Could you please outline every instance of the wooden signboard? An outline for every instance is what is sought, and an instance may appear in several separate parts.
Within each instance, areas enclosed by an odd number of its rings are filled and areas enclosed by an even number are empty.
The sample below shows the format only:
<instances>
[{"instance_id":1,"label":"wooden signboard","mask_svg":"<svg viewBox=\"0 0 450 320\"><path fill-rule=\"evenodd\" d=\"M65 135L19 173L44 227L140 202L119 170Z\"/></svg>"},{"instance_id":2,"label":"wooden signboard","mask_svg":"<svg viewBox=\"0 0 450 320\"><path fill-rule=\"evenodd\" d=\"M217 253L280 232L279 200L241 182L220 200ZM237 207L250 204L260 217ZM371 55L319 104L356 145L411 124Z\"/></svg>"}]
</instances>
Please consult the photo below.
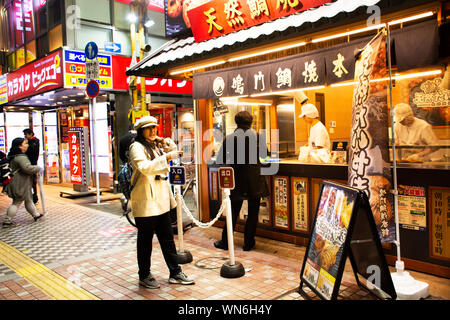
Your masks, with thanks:
<instances>
[{"instance_id":1,"label":"wooden signboard","mask_svg":"<svg viewBox=\"0 0 450 320\"><path fill-rule=\"evenodd\" d=\"M437 258L443 260L450 261L450 188L446 187L429 187L429 193L430 209L431 213L430 218L430 226L431 230L430 235L430 256L433 258Z\"/></svg>"},{"instance_id":2,"label":"wooden signboard","mask_svg":"<svg viewBox=\"0 0 450 320\"><path fill-rule=\"evenodd\" d=\"M343 274L347 256L349 257L358 285L367 289L381 299L396 299L396 294L385 257L382 248L381 243L367 196L364 192L344 185L330 182L323 182L320 195L317 205L315 218L311 228L311 232L300 275L300 281L299 293L309 299L302 288L305 284L319 297L326 300L337 300L340 284ZM365 281L361 282L360 277Z\"/></svg>"}]
</instances>

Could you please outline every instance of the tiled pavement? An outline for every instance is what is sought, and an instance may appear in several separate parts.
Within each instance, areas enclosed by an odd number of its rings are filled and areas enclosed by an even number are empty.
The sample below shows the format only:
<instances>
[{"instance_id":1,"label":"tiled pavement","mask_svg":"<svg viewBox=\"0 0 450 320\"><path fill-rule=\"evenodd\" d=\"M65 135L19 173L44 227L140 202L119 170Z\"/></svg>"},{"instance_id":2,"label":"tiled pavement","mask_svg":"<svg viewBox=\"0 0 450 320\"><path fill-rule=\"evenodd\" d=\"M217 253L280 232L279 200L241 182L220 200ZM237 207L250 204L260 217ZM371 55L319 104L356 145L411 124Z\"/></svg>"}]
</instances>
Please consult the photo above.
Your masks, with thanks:
<instances>
[{"instance_id":1,"label":"tiled pavement","mask_svg":"<svg viewBox=\"0 0 450 320\"><path fill-rule=\"evenodd\" d=\"M258 238L256 249L249 252L242 251L242 233L236 233L236 247L235 252L236 260L242 263L246 270L245 276L237 279L225 279L220 276L220 267L227 258L227 252L213 248L213 241L219 237L221 230L217 228L202 229L195 227L184 234L185 248L193 254L194 262L183 266L183 270L197 282L192 286L168 285L168 272L155 236L152 260L152 272L161 285L159 290L148 290L138 286L135 242L136 231L128 228L128 223L120 214L120 204L118 200L105 201L103 205L91 205L95 197L80 199L71 199L59 198L58 192L61 187L45 186L48 216L35 223L22 207L15 219L19 226L9 229L0 229L0 240L9 244L103 300L300 300L304 299L295 291L298 287L300 267L303 260L304 248L289 244L266 239ZM51 300L51 298L0 263L0 300ZM370 294L356 286L350 266L347 264L339 296L340 300L369 300L374 299ZM414 273L413 277L422 277L432 281L430 288L431 299L450 299L450 280ZM4 213L10 202L5 196L0 196L0 212ZM112 229L122 231L118 234L111 233Z\"/></svg>"}]
</instances>

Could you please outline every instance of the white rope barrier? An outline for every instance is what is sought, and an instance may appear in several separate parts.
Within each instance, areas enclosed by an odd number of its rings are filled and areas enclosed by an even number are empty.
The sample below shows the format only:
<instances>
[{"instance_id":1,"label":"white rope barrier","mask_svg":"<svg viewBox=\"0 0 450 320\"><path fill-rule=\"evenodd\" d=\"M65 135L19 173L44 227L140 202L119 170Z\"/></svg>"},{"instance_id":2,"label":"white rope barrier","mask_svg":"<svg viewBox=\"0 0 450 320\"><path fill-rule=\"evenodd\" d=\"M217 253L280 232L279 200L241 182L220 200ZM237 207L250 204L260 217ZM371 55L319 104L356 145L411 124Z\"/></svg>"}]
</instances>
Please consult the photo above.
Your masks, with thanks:
<instances>
[{"instance_id":1,"label":"white rope barrier","mask_svg":"<svg viewBox=\"0 0 450 320\"><path fill-rule=\"evenodd\" d=\"M179 196L182 208L186 214L190 217L197 226L205 229L211 227L220 217L224 211L226 207L226 202L222 200L221 206L215 218L209 222L205 223L201 222L194 217L185 203L184 198L180 195L182 194L178 194L176 195L177 199Z\"/></svg>"}]
</instances>

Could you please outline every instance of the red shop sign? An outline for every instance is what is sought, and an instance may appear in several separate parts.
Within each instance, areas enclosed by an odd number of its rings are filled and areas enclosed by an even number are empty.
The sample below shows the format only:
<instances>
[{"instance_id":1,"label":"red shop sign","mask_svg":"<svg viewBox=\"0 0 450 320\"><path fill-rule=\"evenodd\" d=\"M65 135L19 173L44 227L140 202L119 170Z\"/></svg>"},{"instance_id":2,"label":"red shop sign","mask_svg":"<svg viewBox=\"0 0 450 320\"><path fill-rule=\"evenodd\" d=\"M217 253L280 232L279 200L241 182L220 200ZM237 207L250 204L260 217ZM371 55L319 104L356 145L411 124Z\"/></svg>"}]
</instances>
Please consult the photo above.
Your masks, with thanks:
<instances>
[{"instance_id":1,"label":"red shop sign","mask_svg":"<svg viewBox=\"0 0 450 320\"><path fill-rule=\"evenodd\" d=\"M11 101L31 96L61 87L63 86L63 78L61 65L62 57L62 51L59 50L43 58L25 66L14 72L7 74L8 100Z\"/></svg>"},{"instance_id":2,"label":"red shop sign","mask_svg":"<svg viewBox=\"0 0 450 320\"><path fill-rule=\"evenodd\" d=\"M70 162L70 166L71 182L77 184L82 184L82 170L81 159L80 142L81 132L69 132L69 146Z\"/></svg>"},{"instance_id":3,"label":"red shop sign","mask_svg":"<svg viewBox=\"0 0 450 320\"><path fill-rule=\"evenodd\" d=\"M170 79L158 78L146 78L146 91L151 92L175 93L182 94L192 94L192 81L187 81ZM118 56L112 55L112 67L114 71L113 84L113 89L118 90L128 90L128 86L127 77L125 73L131 62L131 58L129 57ZM138 83L138 90L140 86Z\"/></svg>"},{"instance_id":4,"label":"red shop sign","mask_svg":"<svg viewBox=\"0 0 450 320\"><path fill-rule=\"evenodd\" d=\"M273 20L325 4L333 1L331 0L227 0L213 0L192 9L187 12L188 17L191 22L191 28L196 42L200 42L206 40L244 29Z\"/></svg>"}]
</instances>

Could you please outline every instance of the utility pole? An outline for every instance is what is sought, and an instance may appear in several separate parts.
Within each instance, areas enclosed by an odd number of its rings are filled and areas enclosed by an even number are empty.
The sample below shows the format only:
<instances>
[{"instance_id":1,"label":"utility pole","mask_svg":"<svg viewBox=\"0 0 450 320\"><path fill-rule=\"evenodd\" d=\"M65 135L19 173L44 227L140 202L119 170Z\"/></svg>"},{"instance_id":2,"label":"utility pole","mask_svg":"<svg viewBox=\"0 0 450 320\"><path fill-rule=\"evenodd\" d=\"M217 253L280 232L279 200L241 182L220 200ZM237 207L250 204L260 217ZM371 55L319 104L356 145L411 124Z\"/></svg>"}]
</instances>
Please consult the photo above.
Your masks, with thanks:
<instances>
[{"instance_id":1,"label":"utility pole","mask_svg":"<svg viewBox=\"0 0 450 320\"><path fill-rule=\"evenodd\" d=\"M144 53L150 51L151 49L150 45L145 45L144 22L146 16L146 12L148 4L148 0L135 0L130 2L130 11L131 17L130 26L131 46L132 54L135 54L136 46L136 42L139 49L139 58L140 60L144 59ZM146 103L145 77L140 77L140 83L141 87L140 92L140 104L138 100L137 76L132 76L132 80L128 87L131 91L132 99L132 105L129 112L128 118L130 119L131 114L131 121L133 124L135 120L135 116L141 117L149 114ZM136 21L138 26L138 30L136 33Z\"/></svg>"}]
</instances>

